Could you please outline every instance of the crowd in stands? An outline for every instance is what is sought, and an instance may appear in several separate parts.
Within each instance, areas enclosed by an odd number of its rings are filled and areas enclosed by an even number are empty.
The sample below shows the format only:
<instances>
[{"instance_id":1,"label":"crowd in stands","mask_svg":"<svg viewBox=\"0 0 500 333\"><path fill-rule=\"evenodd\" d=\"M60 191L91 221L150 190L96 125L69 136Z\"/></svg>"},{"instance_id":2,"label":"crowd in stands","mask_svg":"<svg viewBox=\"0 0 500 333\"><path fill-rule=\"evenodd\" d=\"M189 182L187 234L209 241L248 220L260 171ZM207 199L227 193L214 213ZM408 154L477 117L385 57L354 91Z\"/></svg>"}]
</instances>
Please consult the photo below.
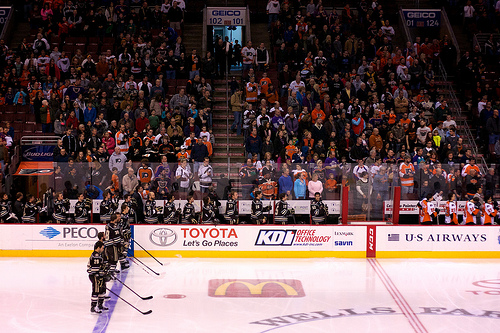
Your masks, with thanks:
<instances>
[{"instance_id":1,"label":"crowd in stands","mask_svg":"<svg viewBox=\"0 0 500 333\"><path fill-rule=\"evenodd\" d=\"M468 0L463 9L463 15L464 29L472 41L473 35L479 33L490 34L484 44L472 42L471 49L463 53L457 68L461 100L472 113L473 122L472 126L477 130L476 140L478 144L490 158L489 160L494 163L500 163L500 150L496 145L500 137L500 120L494 110L500 109L500 83L498 79L500 48L500 39L493 34L498 33L500 6L500 2L478 0L473 2ZM492 73L494 77L488 76L488 71Z\"/></svg>"},{"instance_id":2,"label":"crowd in stands","mask_svg":"<svg viewBox=\"0 0 500 333\"><path fill-rule=\"evenodd\" d=\"M244 200L251 198L254 188L260 188L268 198L287 192L291 198L311 198L317 191L327 198L334 198L340 185L351 185L353 192L364 202L373 196L377 200L387 199L391 185L402 185L404 199L420 198L429 192L456 193L458 198L494 194L498 171L480 169L458 134L453 116L436 82L438 60L450 50L450 42L445 35L442 40L428 38L403 45L392 44L396 31L387 19L382 3L362 0L355 6L345 5L340 13L325 10L321 1L284 1L270 0L268 4L270 47L261 42L256 49L250 40L242 47L221 39L214 40L214 58L210 52L203 56L195 50L185 50L182 40L184 2L166 0L163 4L140 1L69 1L27 1L25 13L36 33L34 40L25 40L16 49L3 45L0 63L3 73L0 103L4 105L29 105L43 131L62 136L54 152L56 183L55 189L73 197L84 188L98 194L107 189L119 196L129 193L155 191L160 198L168 192L178 192L185 198L196 181L202 192L209 192L214 175L210 165L214 136L212 132L213 94L212 80L226 71L224 57L229 49L235 54L235 63L242 65L243 79L231 81L231 108L235 115L231 130L244 137L246 161L238 173ZM85 38L89 45L67 47L72 38ZM498 111L491 111L491 119L498 119ZM3 134L8 136L11 128L7 127ZM96 40L96 49L89 47Z\"/></svg>"},{"instance_id":3,"label":"crowd in stands","mask_svg":"<svg viewBox=\"0 0 500 333\"><path fill-rule=\"evenodd\" d=\"M256 50L249 41L242 57L253 57L253 66L244 69L245 86L243 92L236 91L230 100L236 119L231 129L245 136L245 148L248 159L240 171L244 197L250 197L253 188L275 188L274 193L287 193L295 198L312 197L317 190L326 196L328 186L350 185L360 199L387 197L388 186L402 185L403 199L420 199L430 192L440 194L445 198L451 191L460 199L494 194L498 182L497 171L493 168L487 170L479 168L470 148L466 146L457 131L457 125L441 87L436 83L440 59L456 53L447 35L441 39L417 38L414 43L394 45L395 30L387 19L381 2L360 0L355 9L346 4L340 13L325 10L321 1L295 2L269 0L267 7L271 45L268 51L262 43ZM500 150L500 144L496 125L499 121L498 112L490 104L484 103L490 118L481 123L492 143ZM276 68L278 80L269 80L269 66ZM258 60L273 59L261 65ZM323 187L315 187L318 180Z\"/></svg>"},{"instance_id":4,"label":"crowd in stands","mask_svg":"<svg viewBox=\"0 0 500 333\"><path fill-rule=\"evenodd\" d=\"M73 180L70 188L77 184L80 191L92 182L90 178L102 173L106 182L99 181L97 187L101 192L107 188L119 187L120 193L129 191L137 186L123 190L121 183L128 173L128 168L135 164L134 175L140 163L164 163L181 162L185 159L195 163L194 173L205 159L212 155L214 138L211 134L213 99L213 89L210 82L216 72L215 59L209 54L202 58L195 49L186 51L182 38L185 4L183 0L149 1L25 1L24 14L36 36L32 41L26 38L15 48L3 44L0 67L3 71L0 104L7 107L28 105L43 133L61 136L54 150L54 161L58 163L56 170L57 179L78 178L83 182ZM17 139L12 126L6 126L5 136ZM69 190L63 185L56 190ZM155 175L149 175L151 182ZM171 182L165 188L170 189Z\"/></svg>"}]
</instances>

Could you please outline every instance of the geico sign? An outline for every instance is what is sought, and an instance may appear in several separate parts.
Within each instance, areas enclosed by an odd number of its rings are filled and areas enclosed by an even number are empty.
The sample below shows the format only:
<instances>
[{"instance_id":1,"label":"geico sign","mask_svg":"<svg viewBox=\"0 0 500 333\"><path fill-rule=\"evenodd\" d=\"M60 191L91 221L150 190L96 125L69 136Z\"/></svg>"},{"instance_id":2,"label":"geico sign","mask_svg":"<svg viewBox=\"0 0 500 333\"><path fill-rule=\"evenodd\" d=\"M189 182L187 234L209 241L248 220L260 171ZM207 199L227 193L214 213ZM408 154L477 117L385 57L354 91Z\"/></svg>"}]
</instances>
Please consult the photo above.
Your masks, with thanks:
<instances>
[{"instance_id":1,"label":"geico sign","mask_svg":"<svg viewBox=\"0 0 500 333\"><path fill-rule=\"evenodd\" d=\"M241 15L241 11L239 10L212 10L211 12L212 16L226 17L233 16L239 16Z\"/></svg>"},{"instance_id":2,"label":"geico sign","mask_svg":"<svg viewBox=\"0 0 500 333\"><path fill-rule=\"evenodd\" d=\"M206 238L220 238L218 237L227 238L238 238L238 237L234 228L198 228L181 228L184 238L188 238L188 234L192 238L199 238L197 237Z\"/></svg>"},{"instance_id":3,"label":"geico sign","mask_svg":"<svg viewBox=\"0 0 500 333\"><path fill-rule=\"evenodd\" d=\"M209 296L212 297L302 297L306 295L299 280L259 280L255 279L235 280L217 280L209 280Z\"/></svg>"},{"instance_id":4,"label":"geico sign","mask_svg":"<svg viewBox=\"0 0 500 333\"><path fill-rule=\"evenodd\" d=\"M436 17L436 13L434 12L408 12L407 15L408 18L416 18L431 19L435 19Z\"/></svg>"}]
</instances>

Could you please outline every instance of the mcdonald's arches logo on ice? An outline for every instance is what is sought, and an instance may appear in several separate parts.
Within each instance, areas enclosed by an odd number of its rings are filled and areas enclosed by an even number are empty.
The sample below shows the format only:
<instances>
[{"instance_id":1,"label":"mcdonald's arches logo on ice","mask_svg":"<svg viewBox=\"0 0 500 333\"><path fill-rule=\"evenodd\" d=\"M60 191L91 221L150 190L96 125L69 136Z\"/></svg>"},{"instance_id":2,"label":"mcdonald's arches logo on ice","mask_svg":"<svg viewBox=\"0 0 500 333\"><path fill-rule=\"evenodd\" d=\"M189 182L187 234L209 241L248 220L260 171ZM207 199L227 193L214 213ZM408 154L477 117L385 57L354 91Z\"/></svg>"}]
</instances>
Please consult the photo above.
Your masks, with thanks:
<instances>
[{"instance_id":1,"label":"mcdonald's arches logo on ice","mask_svg":"<svg viewBox=\"0 0 500 333\"><path fill-rule=\"evenodd\" d=\"M292 297L304 297L305 295L301 282L298 280L270 280L248 279L228 279L213 279L209 281L208 296L213 297L267 297L271 298Z\"/></svg>"}]
</instances>

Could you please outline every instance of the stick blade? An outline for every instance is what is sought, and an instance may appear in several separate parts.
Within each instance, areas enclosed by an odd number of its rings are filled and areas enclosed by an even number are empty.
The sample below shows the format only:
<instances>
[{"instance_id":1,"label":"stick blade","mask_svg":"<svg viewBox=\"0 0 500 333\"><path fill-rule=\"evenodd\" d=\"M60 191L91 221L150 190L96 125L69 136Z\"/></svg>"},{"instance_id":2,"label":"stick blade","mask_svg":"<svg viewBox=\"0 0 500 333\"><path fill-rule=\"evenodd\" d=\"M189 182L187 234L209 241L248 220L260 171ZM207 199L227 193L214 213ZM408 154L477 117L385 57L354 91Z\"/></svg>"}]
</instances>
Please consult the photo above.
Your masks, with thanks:
<instances>
[{"instance_id":1,"label":"stick blade","mask_svg":"<svg viewBox=\"0 0 500 333\"><path fill-rule=\"evenodd\" d=\"M152 310L149 310L145 312L140 312L144 315L148 315L152 313Z\"/></svg>"},{"instance_id":2,"label":"stick blade","mask_svg":"<svg viewBox=\"0 0 500 333\"><path fill-rule=\"evenodd\" d=\"M148 300L153 299L153 298L152 294L151 296L144 297L140 297L144 300Z\"/></svg>"}]
</instances>

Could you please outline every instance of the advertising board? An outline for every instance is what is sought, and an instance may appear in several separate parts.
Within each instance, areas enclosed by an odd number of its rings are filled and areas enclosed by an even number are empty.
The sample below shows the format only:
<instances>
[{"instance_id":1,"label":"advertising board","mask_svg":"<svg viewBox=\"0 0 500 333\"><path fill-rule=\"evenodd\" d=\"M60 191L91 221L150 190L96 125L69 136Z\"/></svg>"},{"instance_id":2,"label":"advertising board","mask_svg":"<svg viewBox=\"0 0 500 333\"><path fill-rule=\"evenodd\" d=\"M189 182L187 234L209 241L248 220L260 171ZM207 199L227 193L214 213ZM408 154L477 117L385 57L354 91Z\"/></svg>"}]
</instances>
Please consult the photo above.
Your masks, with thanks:
<instances>
[{"instance_id":1,"label":"advertising board","mask_svg":"<svg viewBox=\"0 0 500 333\"><path fill-rule=\"evenodd\" d=\"M364 257L366 232L366 227L350 226L279 226L275 225L257 226L235 226L223 225L217 226L207 225L187 226L177 225L136 225L135 230L135 239L147 250L160 256L174 256L178 254L192 256L204 256L204 251L215 251L226 252L220 256L266 257L275 255L296 256L298 252L330 252L330 256L343 256L347 253Z\"/></svg>"},{"instance_id":2,"label":"advertising board","mask_svg":"<svg viewBox=\"0 0 500 333\"><path fill-rule=\"evenodd\" d=\"M207 7L207 25L218 26L246 26L246 7Z\"/></svg>"},{"instance_id":3,"label":"advertising board","mask_svg":"<svg viewBox=\"0 0 500 333\"><path fill-rule=\"evenodd\" d=\"M500 257L500 227L496 226L385 226L383 227L377 227L376 242L376 253L377 257L477 257Z\"/></svg>"},{"instance_id":4,"label":"advertising board","mask_svg":"<svg viewBox=\"0 0 500 333\"><path fill-rule=\"evenodd\" d=\"M0 225L0 256L8 256L12 253L28 256L68 256L79 255L86 256L92 252L94 244L98 239L97 234L105 229L105 225L82 225L74 224L68 225L46 224L20 225L9 225Z\"/></svg>"},{"instance_id":5,"label":"advertising board","mask_svg":"<svg viewBox=\"0 0 500 333\"><path fill-rule=\"evenodd\" d=\"M439 27L441 22L441 9L403 9L403 14L405 18L408 27L413 28Z\"/></svg>"},{"instance_id":6,"label":"advertising board","mask_svg":"<svg viewBox=\"0 0 500 333\"><path fill-rule=\"evenodd\" d=\"M419 209L417 205L418 201L416 200L406 200L400 201L399 214L402 215L415 215L419 214ZM438 202L434 201L436 207L440 209L440 215L444 215L446 210L445 211L446 205L446 200L442 200ZM457 211L459 215L463 215L465 211L466 201L457 201ZM385 214L392 214L393 208L392 201L384 201L384 208Z\"/></svg>"}]
</instances>

